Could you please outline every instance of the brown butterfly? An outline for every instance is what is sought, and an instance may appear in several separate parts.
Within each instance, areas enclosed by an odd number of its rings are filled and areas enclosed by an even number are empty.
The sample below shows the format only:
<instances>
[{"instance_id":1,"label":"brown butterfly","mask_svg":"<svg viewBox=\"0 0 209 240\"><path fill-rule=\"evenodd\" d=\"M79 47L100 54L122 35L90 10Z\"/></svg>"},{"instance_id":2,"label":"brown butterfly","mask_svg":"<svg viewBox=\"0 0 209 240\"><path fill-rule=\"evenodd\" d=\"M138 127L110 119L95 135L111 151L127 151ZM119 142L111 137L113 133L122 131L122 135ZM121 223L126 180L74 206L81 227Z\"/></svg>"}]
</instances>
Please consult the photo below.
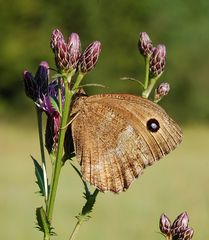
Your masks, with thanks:
<instances>
[{"instance_id":1,"label":"brown butterfly","mask_svg":"<svg viewBox=\"0 0 209 240\"><path fill-rule=\"evenodd\" d=\"M182 133L180 128L168 115L160 106L151 101L137 96L126 94L102 94L100 95L94 95L89 97L85 96L80 96L74 101L71 112L74 117L71 126L73 140L76 157L81 166L81 171L83 179L93 185L101 191L111 191L116 193L127 190L134 179L142 174L143 169L152 164L177 147L180 143L182 139Z\"/></svg>"}]
</instances>

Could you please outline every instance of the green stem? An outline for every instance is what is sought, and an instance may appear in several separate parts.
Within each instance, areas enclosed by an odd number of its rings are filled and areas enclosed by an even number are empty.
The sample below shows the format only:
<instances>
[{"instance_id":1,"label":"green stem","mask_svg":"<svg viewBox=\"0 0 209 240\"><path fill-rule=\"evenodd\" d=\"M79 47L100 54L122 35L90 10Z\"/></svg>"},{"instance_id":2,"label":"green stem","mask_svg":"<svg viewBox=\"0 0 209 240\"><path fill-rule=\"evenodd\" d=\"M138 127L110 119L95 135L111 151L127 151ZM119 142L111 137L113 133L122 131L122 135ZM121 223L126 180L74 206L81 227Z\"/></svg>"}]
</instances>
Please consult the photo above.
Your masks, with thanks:
<instances>
[{"instance_id":1,"label":"green stem","mask_svg":"<svg viewBox=\"0 0 209 240\"><path fill-rule=\"evenodd\" d=\"M157 80L159 77L158 75L157 77L150 79L150 83L147 88L143 91L142 96L142 97L147 98L148 98L151 92L155 85Z\"/></svg>"},{"instance_id":2,"label":"green stem","mask_svg":"<svg viewBox=\"0 0 209 240\"><path fill-rule=\"evenodd\" d=\"M64 142L66 127L65 127L67 124L70 107L69 108L73 94L72 93L68 88L68 82L66 81L64 82L65 92L65 100L63 109L62 114L60 130L59 135L58 143L58 147L57 154L54 166L52 177L50 187L50 192L47 211L48 220L51 222L52 219L54 206L57 189L59 177L62 165L62 159Z\"/></svg>"},{"instance_id":3,"label":"green stem","mask_svg":"<svg viewBox=\"0 0 209 240\"><path fill-rule=\"evenodd\" d=\"M59 177L62 165L62 160L64 143L66 128L67 123L70 109L71 100L81 81L84 76L84 74L80 73L77 78L76 81L73 86L72 90L69 89L69 84L71 80L73 74L71 73L64 79L65 99L64 105L61 118L61 123L58 142L58 146L57 153L51 180L50 189L49 199L47 207L47 213L48 219L51 223L52 218L55 200L57 189ZM59 103L62 104L61 102Z\"/></svg>"},{"instance_id":4,"label":"green stem","mask_svg":"<svg viewBox=\"0 0 209 240\"><path fill-rule=\"evenodd\" d=\"M37 116L38 126L39 139L40 147L41 157L42 163L42 167L44 179L45 198L45 202L47 202L48 196L48 183L47 176L46 165L44 149L43 133L42 130L42 113L38 107L36 107Z\"/></svg>"},{"instance_id":5,"label":"green stem","mask_svg":"<svg viewBox=\"0 0 209 240\"><path fill-rule=\"evenodd\" d=\"M145 57L145 76L144 89L145 91L148 87L149 81L149 68L150 62L149 64L150 60L150 56L146 56L148 57Z\"/></svg>"}]
</instances>

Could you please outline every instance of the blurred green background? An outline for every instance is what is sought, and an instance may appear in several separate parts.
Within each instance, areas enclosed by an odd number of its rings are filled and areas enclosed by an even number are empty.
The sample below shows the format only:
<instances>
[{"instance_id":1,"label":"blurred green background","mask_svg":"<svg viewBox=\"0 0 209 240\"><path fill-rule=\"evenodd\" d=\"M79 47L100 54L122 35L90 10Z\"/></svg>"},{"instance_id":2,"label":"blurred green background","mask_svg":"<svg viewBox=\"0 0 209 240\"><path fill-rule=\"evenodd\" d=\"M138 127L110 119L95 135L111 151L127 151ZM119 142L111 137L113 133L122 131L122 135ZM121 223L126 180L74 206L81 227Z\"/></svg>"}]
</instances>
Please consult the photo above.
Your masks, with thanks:
<instances>
[{"instance_id":1,"label":"blurred green background","mask_svg":"<svg viewBox=\"0 0 209 240\"><path fill-rule=\"evenodd\" d=\"M105 89L96 88L86 89L89 94L100 92L112 92L139 93L138 84L127 81L120 81L120 77L134 77L138 79L143 79L144 69L144 63L137 49L138 33L145 30L150 36L154 45L161 43L165 44L167 49L167 65L161 81L169 82L171 86L171 92L160 104L175 118L182 127L184 132L184 140L182 145L174 152L146 172L127 192L119 195L107 194L100 194L92 219L84 225L79 234L79 239L162 239L158 229L159 216L165 211L172 219L182 211L188 211L191 219L190 224L195 230L194 239L206 239L209 235L209 190L207 184L209 180L209 153L208 149L209 139L209 78L209 4L208 0L144 1L133 0L121 1L89 0L91 1L77 0L46 1L40 0L0 0L0 70L1 74L0 89L0 129L1 133L0 142L1 155L0 182L0 226L2 239L40 239L41 235L34 227L35 218L34 209L42 204L41 199L33 193L38 190L34 183L35 179L33 167L29 154L39 158L38 139L36 129L36 118L32 102L25 97L23 89L22 73L25 68L34 73L42 60L47 60L52 68L55 62L49 46L50 36L53 28L59 28L66 37L72 32L78 32L84 49L92 40L100 40L102 44L102 50L97 67L86 77L85 82L97 82L109 87ZM68 163L62 173L56 206L54 226L58 234L57 239L67 239L75 223L75 216L80 210L82 202L82 185Z\"/></svg>"}]
</instances>

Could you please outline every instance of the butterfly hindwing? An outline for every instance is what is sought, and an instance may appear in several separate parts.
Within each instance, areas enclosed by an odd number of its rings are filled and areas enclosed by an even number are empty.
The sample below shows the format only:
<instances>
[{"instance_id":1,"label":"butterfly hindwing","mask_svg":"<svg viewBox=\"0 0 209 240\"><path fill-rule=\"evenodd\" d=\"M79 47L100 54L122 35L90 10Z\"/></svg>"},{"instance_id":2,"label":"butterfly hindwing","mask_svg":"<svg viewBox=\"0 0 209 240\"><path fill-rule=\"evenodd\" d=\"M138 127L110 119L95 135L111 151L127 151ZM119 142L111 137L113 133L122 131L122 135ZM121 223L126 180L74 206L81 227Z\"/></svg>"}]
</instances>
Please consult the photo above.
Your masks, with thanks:
<instances>
[{"instance_id":1,"label":"butterfly hindwing","mask_svg":"<svg viewBox=\"0 0 209 240\"><path fill-rule=\"evenodd\" d=\"M119 192L128 188L135 178L141 174L143 169L171 151L181 142L181 131L177 124L170 118L162 108L150 101L136 96L125 94L102 94L78 98L73 107L72 112L76 113L77 115L72 123L72 133L77 160L79 161L83 178L101 191L108 191ZM151 118L151 128L159 124L157 131L150 131L148 123ZM152 126L152 119L154 124Z\"/></svg>"}]
</instances>

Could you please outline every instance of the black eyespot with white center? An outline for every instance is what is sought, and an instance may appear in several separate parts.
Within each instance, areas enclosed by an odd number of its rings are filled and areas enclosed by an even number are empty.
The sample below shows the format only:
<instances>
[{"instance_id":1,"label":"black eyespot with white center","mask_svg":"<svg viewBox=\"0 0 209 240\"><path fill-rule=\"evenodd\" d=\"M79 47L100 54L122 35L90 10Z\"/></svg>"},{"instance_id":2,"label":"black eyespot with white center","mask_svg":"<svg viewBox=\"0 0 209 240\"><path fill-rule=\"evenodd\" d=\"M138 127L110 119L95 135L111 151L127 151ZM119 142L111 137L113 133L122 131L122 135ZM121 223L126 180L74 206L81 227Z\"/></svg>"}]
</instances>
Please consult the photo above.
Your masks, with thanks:
<instances>
[{"instance_id":1,"label":"black eyespot with white center","mask_svg":"<svg viewBox=\"0 0 209 240\"><path fill-rule=\"evenodd\" d=\"M147 129L151 132L157 132L159 130L160 126L159 122L155 119L153 117L151 120L150 118L147 122Z\"/></svg>"}]
</instances>

